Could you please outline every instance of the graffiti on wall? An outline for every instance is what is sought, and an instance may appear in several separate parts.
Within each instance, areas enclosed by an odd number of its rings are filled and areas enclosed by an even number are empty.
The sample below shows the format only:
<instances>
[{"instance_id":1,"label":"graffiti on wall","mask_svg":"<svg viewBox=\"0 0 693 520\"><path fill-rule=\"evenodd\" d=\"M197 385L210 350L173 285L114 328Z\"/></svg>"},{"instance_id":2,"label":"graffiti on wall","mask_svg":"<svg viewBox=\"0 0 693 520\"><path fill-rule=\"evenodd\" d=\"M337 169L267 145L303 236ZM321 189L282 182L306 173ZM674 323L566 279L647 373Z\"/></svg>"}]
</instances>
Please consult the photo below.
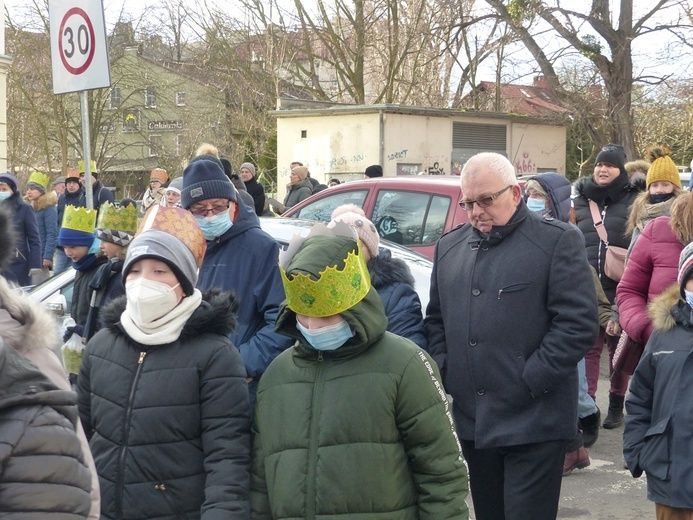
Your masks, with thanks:
<instances>
[{"instance_id":1,"label":"graffiti on wall","mask_svg":"<svg viewBox=\"0 0 693 520\"><path fill-rule=\"evenodd\" d=\"M400 159L404 159L407 157L408 149L402 149L402 150L387 155L388 162L389 161Z\"/></svg>"},{"instance_id":2,"label":"graffiti on wall","mask_svg":"<svg viewBox=\"0 0 693 520\"><path fill-rule=\"evenodd\" d=\"M537 165L532 159L529 152L522 152L522 159L518 158L515 162L516 175L521 175L536 172Z\"/></svg>"},{"instance_id":3,"label":"graffiti on wall","mask_svg":"<svg viewBox=\"0 0 693 520\"><path fill-rule=\"evenodd\" d=\"M444 167L440 166L438 162L434 162L432 166L427 168L427 171L429 175L445 175Z\"/></svg>"},{"instance_id":4,"label":"graffiti on wall","mask_svg":"<svg viewBox=\"0 0 693 520\"><path fill-rule=\"evenodd\" d=\"M360 163L364 161L366 156L362 153L358 153L351 156L344 156L334 157L329 160L328 167L329 170L332 171L336 168Z\"/></svg>"}]
</instances>

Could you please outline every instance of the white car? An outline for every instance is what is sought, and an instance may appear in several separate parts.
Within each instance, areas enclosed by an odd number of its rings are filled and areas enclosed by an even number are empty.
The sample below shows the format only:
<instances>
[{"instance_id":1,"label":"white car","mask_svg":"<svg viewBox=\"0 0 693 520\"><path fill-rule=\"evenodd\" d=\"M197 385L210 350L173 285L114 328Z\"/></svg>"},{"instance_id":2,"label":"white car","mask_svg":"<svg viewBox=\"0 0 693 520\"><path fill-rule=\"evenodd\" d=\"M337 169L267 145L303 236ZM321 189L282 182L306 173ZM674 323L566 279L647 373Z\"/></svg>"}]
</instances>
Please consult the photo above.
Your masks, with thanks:
<instances>
[{"instance_id":1,"label":"white car","mask_svg":"<svg viewBox=\"0 0 693 520\"><path fill-rule=\"evenodd\" d=\"M70 319L69 314L71 307L75 274L74 269L70 268L64 272L54 276L40 284L29 289L29 294L35 299L43 303L57 316L63 320L63 326ZM428 303L432 262L424 256L409 249L387 241L381 240L381 246L390 250L393 257L401 259L408 265L415 281L415 289L419 296L424 312ZM280 246L285 250L293 235L306 236L316 221L291 218L260 218L262 229L276 239Z\"/></svg>"}]
</instances>

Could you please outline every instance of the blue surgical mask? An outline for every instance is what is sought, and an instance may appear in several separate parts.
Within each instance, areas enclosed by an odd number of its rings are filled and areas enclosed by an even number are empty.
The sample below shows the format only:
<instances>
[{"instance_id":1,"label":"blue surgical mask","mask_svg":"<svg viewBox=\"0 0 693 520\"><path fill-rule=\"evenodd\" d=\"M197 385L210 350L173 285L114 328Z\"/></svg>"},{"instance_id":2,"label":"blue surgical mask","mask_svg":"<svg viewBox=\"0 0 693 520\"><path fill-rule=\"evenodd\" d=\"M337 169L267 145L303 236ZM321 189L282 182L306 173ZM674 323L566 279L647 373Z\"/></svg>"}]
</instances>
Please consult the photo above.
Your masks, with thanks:
<instances>
[{"instance_id":1,"label":"blue surgical mask","mask_svg":"<svg viewBox=\"0 0 693 520\"><path fill-rule=\"evenodd\" d=\"M655 204L659 203L664 202L674 197L674 193L666 193L664 194L651 194L650 197L652 203Z\"/></svg>"},{"instance_id":2,"label":"blue surgical mask","mask_svg":"<svg viewBox=\"0 0 693 520\"><path fill-rule=\"evenodd\" d=\"M326 351L336 350L354 336L347 322L343 320L339 323L311 330L305 327L297 320L297 327L308 343L317 350Z\"/></svg>"},{"instance_id":3,"label":"blue surgical mask","mask_svg":"<svg viewBox=\"0 0 693 520\"><path fill-rule=\"evenodd\" d=\"M684 289L685 297L686 297L686 301L690 307L691 306L693 309L693 292L689 291Z\"/></svg>"},{"instance_id":4,"label":"blue surgical mask","mask_svg":"<svg viewBox=\"0 0 693 520\"><path fill-rule=\"evenodd\" d=\"M207 217L195 216L195 217L201 229L206 240L213 240L221 236L230 229L233 224L230 218L228 211L225 211L219 214Z\"/></svg>"},{"instance_id":5,"label":"blue surgical mask","mask_svg":"<svg viewBox=\"0 0 693 520\"><path fill-rule=\"evenodd\" d=\"M3 201L9 198L12 194L11 192L0 192L0 201Z\"/></svg>"},{"instance_id":6,"label":"blue surgical mask","mask_svg":"<svg viewBox=\"0 0 693 520\"><path fill-rule=\"evenodd\" d=\"M528 198L526 203L530 211L536 212L540 212L546 210L546 200L542 199L534 198Z\"/></svg>"}]
</instances>

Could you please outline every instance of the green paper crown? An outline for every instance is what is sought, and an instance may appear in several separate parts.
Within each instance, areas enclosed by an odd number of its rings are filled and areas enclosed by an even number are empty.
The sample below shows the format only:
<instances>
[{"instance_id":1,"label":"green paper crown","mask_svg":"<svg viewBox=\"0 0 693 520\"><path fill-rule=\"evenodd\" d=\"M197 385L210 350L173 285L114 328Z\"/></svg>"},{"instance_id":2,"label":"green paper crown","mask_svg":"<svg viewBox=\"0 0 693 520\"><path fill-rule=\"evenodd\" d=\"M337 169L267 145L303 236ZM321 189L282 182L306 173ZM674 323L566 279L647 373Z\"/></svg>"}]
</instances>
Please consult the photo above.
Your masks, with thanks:
<instances>
[{"instance_id":1,"label":"green paper crown","mask_svg":"<svg viewBox=\"0 0 693 520\"><path fill-rule=\"evenodd\" d=\"M371 288L370 277L365 260L361 252L361 244L359 240L358 249L358 254L353 252L348 253L343 271L338 270L336 266L330 266L320 273L317 281L311 279L310 275L299 273L293 275L290 281L284 269L280 264L280 271L288 305L291 310L298 314L315 317L325 317L339 314L352 307L362 300Z\"/></svg>"},{"instance_id":2,"label":"green paper crown","mask_svg":"<svg viewBox=\"0 0 693 520\"><path fill-rule=\"evenodd\" d=\"M138 213L137 208L133 205L119 208L109 202L105 202L100 206L96 227L97 229L114 230L134 234L136 233L138 225Z\"/></svg>"},{"instance_id":3,"label":"green paper crown","mask_svg":"<svg viewBox=\"0 0 693 520\"><path fill-rule=\"evenodd\" d=\"M63 219L61 226L64 228L87 233L94 233L95 225L97 214L97 210L88 210L83 207L76 207L68 204L65 208Z\"/></svg>"},{"instance_id":4,"label":"green paper crown","mask_svg":"<svg viewBox=\"0 0 693 520\"><path fill-rule=\"evenodd\" d=\"M37 171L31 173L29 178L28 183L34 183L39 185L43 187L46 192L50 184L50 177L44 173Z\"/></svg>"},{"instance_id":5,"label":"green paper crown","mask_svg":"<svg viewBox=\"0 0 693 520\"><path fill-rule=\"evenodd\" d=\"M85 165L84 161L78 161L78 169L80 174L85 173ZM93 160L90 161L91 168L91 172L93 173L97 173L96 162Z\"/></svg>"}]
</instances>

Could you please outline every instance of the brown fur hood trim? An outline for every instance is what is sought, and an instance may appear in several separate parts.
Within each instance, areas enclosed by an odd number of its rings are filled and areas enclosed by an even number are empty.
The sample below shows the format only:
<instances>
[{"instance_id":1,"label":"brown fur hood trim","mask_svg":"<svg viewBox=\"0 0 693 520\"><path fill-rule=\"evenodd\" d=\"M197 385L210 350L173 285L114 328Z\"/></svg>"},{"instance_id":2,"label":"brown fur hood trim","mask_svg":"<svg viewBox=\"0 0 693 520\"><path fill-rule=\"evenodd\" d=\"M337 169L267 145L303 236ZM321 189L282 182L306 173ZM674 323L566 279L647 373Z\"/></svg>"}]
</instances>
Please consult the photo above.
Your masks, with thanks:
<instances>
[{"instance_id":1,"label":"brown fur hood trim","mask_svg":"<svg viewBox=\"0 0 693 520\"><path fill-rule=\"evenodd\" d=\"M25 200L28 204L32 206L35 212L38 212L48 207L52 206L56 206L58 202L58 198L57 194L52 191L40 196L37 200L31 201L25 198Z\"/></svg>"},{"instance_id":2,"label":"brown fur hood trim","mask_svg":"<svg viewBox=\"0 0 693 520\"><path fill-rule=\"evenodd\" d=\"M677 322L671 311L674 306L681 300L680 291L680 286L677 284L673 284L666 289L659 295L652 300L648 305L648 315L652 318L654 327L657 330L666 331L674 328Z\"/></svg>"}]
</instances>

